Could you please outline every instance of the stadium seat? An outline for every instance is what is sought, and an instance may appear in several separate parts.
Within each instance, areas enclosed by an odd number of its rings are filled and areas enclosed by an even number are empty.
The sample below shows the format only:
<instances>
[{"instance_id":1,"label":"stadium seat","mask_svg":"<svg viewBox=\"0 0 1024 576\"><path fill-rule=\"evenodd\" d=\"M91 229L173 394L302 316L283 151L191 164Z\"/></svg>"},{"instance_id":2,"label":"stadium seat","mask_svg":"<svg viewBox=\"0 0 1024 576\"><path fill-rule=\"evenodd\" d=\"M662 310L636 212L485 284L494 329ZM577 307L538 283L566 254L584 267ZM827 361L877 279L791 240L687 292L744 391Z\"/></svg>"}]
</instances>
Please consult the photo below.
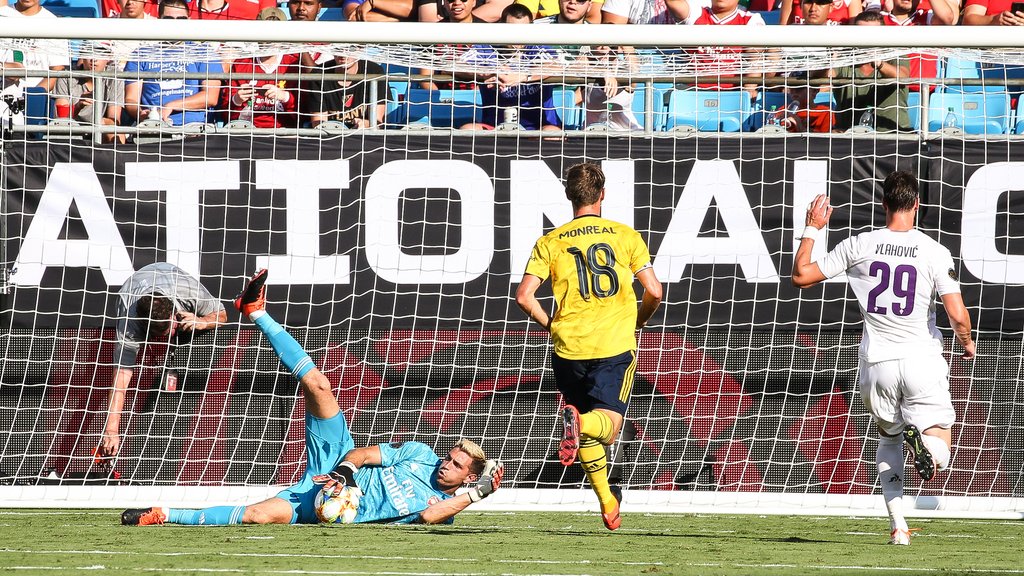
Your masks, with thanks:
<instances>
[{"instance_id":1,"label":"stadium seat","mask_svg":"<svg viewBox=\"0 0 1024 576\"><path fill-rule=\"evenodd\" d=\"M575 103L576 92L574 87L565 86L563 87L555 88L553 92L553 103L555 111L561 121L565 130L577 130L582 129L584 120L584 114L582 108Z\"/></svg>"},{"instance_id":2,"label":"stadium seat","mask_svg":"<svg viewBox=\"0 0 1024 576\"><path fill-rule=\"evenodd\" d=\"M780 23L781 15L781 11L777 10L772 10L768 11L756 11L753 13L759 14L767 25L777 25Z\"/></svg>"},{"instance_id":3,"label":"stadium seat","mask_svg":"<svg viewBox=\"0 0 1024 576\"><path fill-rule=\"evenodd\" d=\"M763 127L767 120L767 114L773 110L780 111L784 109L789 102L788 96L784 92L766 91L761 91L758 94L752 106L751 112L743 126L744 131L754 132Z\"/></svg>"},{"instance_id":4,"label":"stadium seat","mask_svg":"<svg viewBox=\"0 0 1024 576\"><path fill-rule=\"evenodd\" d=\"M908 93L907 108L911 128L916 131L920 130L921 124L921 96L920 92L911 91Z\"/></svg>"},{"instance_id":5,"label":"stadium seat","mask_svg":"<svg viewBox=\"0 0 1024 576\"><path fill-rule=\"evenodd\" d=\"M1009 132L1011 111L1009 94L1004 92L943 92L930 95L928 110L928 131L939 131L950 108L957 114L960 126L966 134L1005 134Z\"/></svg>"},{"instance_id":6,"label":"stadium seat","mask_svg":"<svg viewBox=\"0 0 1024 576\"><path fill-rule=\"evenodd\" d=\"M985 90L985 87L978 85L969 86L958 83L956 80L971 80L983 78L981 63L971 60L955 57L948 57L942 63L941 77L953 81L944 85L940 90L948 92L980 92Z\"/></svg>"},{"instance_id":7,"label":"stadium seat","mask_svg":"<svg viewBox=\"0 0 1024 576\"><path fill-rule=\"evenodd\" d=\"M49 5L44 6L57 17L74 18L99 18L99 12L96 6L78 6L56 5Z\"/></svg>"},{"instance_id":8,"label":"stadium seat","mask_svg":"<svg viewBox=\"0 0 1024 576\"><path fill-rule=\"evenodd\" d=\"M688 90L675 89L670 92L666 125L666 130L671 130L677 127L690 126L700 131L711 132L717 131L726 132L739 132L750 113L750 96L746 91Z\"/></svg>"},{"instance_id":9,"label":"stadium seat","mask_svg":"<svg viewBox=\"0 0 1024 576\"><path fill-rule=\"evenodd\" d=\"M344 21L345 19L342 8L327 8L320 11L318 18L319 21Z\"/></svg>"},{"instance_id":10,"label":"stadium seat","mask_svg":"<svg viewBox=\"0 0 1024 576\"><path fill-rule=\"evenodd\" d=\"M661 131L665 129L666 119L666 97L667 91L672 89L671 85L659 84L655 83L652 89L652 101L653 107L651 111L652 115L652 125L654 131ZM632 110L639 124L646 130L646 122L648 111L646 107L646 103L647 85L641 85L635 89L632 104Z\"/></svg>"},{"instance_id":11,"label":"stadium seat","mask_svg":"<svg viewBox=\"0 0 1024 576\"><path fill-rule=\"evenodd\" d=\"M412 124L421 123L440 128L453 128L457 129L466 124L480 121L480 114L481 98L478 90L430 90L418 88L410 88L406 101L404 123Z\"/></svg>"},{"instance_id":12,"label":"stadium seat","mask_svg":"<svg viewBox=\"0 0 1024 576\"><path fill-rule=\"evenodd\" d=\"M25 100L25 106L24 115L26 125L46 125L51 117L51 104L49 96L44 88L36 86L24 88L23 92Z\"/></svg>"}]
</instances>

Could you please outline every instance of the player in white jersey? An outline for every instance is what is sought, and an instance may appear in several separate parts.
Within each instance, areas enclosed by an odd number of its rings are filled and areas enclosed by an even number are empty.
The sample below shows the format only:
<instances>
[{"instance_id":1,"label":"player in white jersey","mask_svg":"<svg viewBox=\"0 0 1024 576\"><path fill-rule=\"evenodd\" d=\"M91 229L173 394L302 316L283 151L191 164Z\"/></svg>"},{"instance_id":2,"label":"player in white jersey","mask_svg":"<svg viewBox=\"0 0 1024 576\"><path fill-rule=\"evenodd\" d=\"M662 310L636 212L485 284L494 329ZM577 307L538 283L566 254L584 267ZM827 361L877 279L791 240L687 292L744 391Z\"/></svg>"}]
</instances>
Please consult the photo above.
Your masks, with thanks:
<instances>
[{"instance_id":1,"label":"player in white jersey","mask_svg":"<svg viewBox=\"0 0 1024 576\"><path fill-rule=\"evenodd\" d=\"M930 480L936 471L947 468L951 454L951 429L955 416L948 387L948 366L942 355L942 339L935 323L936 294L940 297L965 359L975 356L970 319L962 299L954 264L949 250L913 227L919 207L918 182L913 174L904 170L891 173L883 184L887 226L846 239L817 262L809 261L817 232L828 224L832 211L827 195L818 195L807 209L806 226L793 264L793 284L804 289L846 271L865 322L860 350L859 383L863 402L879 428L879 443L876 455L879 478L890 519L891 544L909 544L910 533L902 509L904 457L903 442L910 447L915 467L923 480Z\"/></svg>"}]
</instances>

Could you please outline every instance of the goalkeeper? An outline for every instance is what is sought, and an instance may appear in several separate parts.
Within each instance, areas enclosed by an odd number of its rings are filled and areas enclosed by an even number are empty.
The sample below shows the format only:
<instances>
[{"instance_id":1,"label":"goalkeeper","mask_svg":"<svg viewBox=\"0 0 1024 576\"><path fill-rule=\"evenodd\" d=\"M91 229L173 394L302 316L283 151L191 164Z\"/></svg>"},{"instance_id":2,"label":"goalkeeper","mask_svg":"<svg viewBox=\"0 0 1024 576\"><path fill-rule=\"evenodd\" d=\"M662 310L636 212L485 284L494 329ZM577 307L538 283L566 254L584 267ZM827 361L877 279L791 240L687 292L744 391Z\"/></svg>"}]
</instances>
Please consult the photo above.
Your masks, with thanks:
<instances>
[{"instance_id":1,"label":"goalkeeper","mask_svg":"<svg viewBox=\"0 0 1024 576\"><path fill-rule=\"evenodd\" d=\"M306 408L305 429L307 468L299 483L281 491L277 496L249 506L219 506L198 510L157 507L125 510L122 515L122 525L178 524L202 525L318 523L314 501L319 490L343 485L359 488L362 493L355 522L434 523L450 522L457 513L497 490L504 474L501 464L487 459L481 448L470 440L462 439L442 458L425 444L414 442L383 444L356 449L345 420L328 381L295 339L264 310L267 270L260 270L252 278L243 292L235 301L236 308L251 319L264 334L283 363L300 382ZM469 489L457 496L456 491L467 484Z\"/></svg>"}]
</instances>

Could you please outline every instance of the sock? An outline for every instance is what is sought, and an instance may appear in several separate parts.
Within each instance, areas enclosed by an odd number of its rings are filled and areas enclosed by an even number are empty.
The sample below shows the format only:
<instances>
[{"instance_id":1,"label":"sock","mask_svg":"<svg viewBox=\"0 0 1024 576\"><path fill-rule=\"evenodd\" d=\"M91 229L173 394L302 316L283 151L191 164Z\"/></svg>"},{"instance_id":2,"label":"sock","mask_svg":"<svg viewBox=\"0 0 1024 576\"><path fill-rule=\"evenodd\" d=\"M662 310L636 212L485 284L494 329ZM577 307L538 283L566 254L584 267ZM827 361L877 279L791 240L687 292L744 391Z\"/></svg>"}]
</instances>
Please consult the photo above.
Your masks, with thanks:
<instances>
[{"instance_id":1,"label":"sock","mask_svg":"<svg viewBox=\"0 0 1024 576\"><path fill-rule=\"evenodd\" d=\"M944 470L948 467L951 457L950 447L946 445L945 441L937 437L925 434L921 434L921 439L931 454L933 459L937 465L938 470Z\"/></svg>"},{"instance_id":2,"label":"sock","mask_svg":"<svg viewBox=\"0 0 1024 576\"><path fill-rule=\"evenodd\" d=\"M289 369L294 377L299 380L316 366L312 360L297 341L278 323L268 314L258 315L254 321L267 338L283 364Z\"/></svg>"},{"instance_id":3,"label":"sock","mask_svg":"<svg viewBox=\"0 0 1024 576\"><path fill-rule=\"evenodd\" d=\"M906 531L907 525L903 513L902 499L904 484L904 458L902 438L898 437L888 437L880 435L878 447L876 453L876 461L881 488L890 519L890 530L901 529Z\"/></svg>"},{"instance_id":4,"label":"sock","mask_svg":"<svg viewBox=\"0 0 1024 576\"><path fill-rule=\"evenodd\" d=\"M595 410L584 414L580 414L580 434L594 439L605 445L610 444L615 440L612 436L613 426L611 419L608 415L598 410Z\"/></svg>"},{"instance_id":5,"label":"sock","mask_svg":"<svg viewBox=\"0 0 1024 576\"><path fill-rule=\"evenodd\" d=\"M229 525L242 523L245 506L218 506L200 510L188 509L168 509L168 522L187 525Z\"/></svg>"},{"instance_id":6,"label":"sock","mask_svg":"<svg viewBox=\"0 0 1024 576\"><path fill-rule=\"evenodd\" d=\"M590 483L600 502L602 512L609 512L617 502L609 487L607 475L607 461L604 445L594 439L583 437L581 443L578 456L581 465Z\"/></svg>"}]
</instances>

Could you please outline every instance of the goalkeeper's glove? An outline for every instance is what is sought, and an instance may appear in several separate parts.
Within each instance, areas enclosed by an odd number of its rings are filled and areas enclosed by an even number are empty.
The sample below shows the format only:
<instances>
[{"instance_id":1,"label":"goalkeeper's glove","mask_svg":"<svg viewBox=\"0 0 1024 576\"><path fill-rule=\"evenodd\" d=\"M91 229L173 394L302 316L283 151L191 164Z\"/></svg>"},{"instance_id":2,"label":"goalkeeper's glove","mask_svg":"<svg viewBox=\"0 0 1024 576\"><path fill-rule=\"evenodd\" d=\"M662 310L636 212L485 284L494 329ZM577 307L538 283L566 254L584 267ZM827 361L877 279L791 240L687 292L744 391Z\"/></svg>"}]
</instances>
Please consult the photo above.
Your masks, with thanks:
<instances>
[{"instance_id":1,"label":"goalkeeper's glove","mask_svg":"<svg viewBox=\"0 0 1024 576\"><path fill-rule=\"evenodd\" d=\"M486 461L484 468L476 482L472 484L468 492L471 503L477 502L493 493L497 488L503 474L503 463L497 460L490 459Z\"/></svg>"},{"instance_id":2,"label":"goalkeeper's glove","mask_svg":"<svg viewBox=\"0 0 1024 576\"><path fill-rule=\"evenodd\" d=\"M356 490L363 494L355 479L356 467L351 462L343 460L330 473L326 474L317 475L313 477L313 482L317 484L324 484L326 490L339 494L344 487L350 487Z\"/></svg>"}]
</instances>

